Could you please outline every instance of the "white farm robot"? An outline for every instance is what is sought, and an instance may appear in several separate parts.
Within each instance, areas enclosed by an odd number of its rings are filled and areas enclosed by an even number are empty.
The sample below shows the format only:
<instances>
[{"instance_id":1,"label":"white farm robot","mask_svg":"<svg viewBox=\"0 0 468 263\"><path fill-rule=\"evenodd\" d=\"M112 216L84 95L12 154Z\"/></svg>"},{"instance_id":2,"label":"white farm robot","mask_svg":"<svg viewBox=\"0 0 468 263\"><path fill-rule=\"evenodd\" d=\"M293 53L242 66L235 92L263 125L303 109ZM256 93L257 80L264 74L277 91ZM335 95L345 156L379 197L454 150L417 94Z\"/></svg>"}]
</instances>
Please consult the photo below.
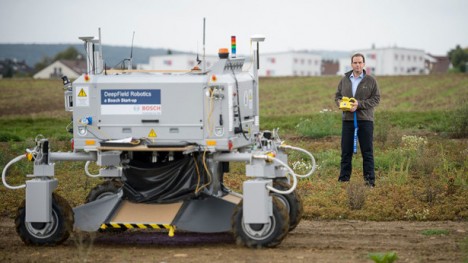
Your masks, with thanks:
<instances>
[{"instance_id":1,"label":"white farm robot","mask_svg":"<svg viewBox=\"0 0 468 263\"><path fill-rule=\"evenodd\" d=\"M16 229L24 243L34 245L55 245L64 242L73 230L104 232L109 229L145 228L166 229L172 236L176 230L204 233L231 232L238 243L251 247L274 247L280 244L287 234L298 225L303 211L301 199L296 191L297 177L311 176L316 167L314 157L305 150L283 144L275 131L259 131L259 113L258 48L264 36L251 37L254 50L251 68L244 70L244 58L235 58L235 42L230 56L226 49L219 54L219 60L210 68L193 69L182 72L123 70L106 70L103 64L100 38L83 37L87 54L87 72L72 83L64 76L65 109L73 114L72 128L74 145L73 152L52 152L47 138L37 138L35 148L9 162L2 172L3 185L11 189L26 188L25 202L19 207L16 222ZM101 178L103 182L89 192L85 204L72 209L66 200L55 193L58 183L54 176L54 163L59 161L86 161L85 172L88 176ZM223 175L229 171L229 162L243 162L246 166L246 176L252 179L244 181L242 195L234 192L223 185ZM25 157L34 162L34 170L24 185L12 186L5 181L8 167ZM299 175L288 164L287 149L303 152L311 158L312 167L307 174ZM89 172L89 163L96 163L100 168L98 173Z\"/></svg>"}]
</instances>

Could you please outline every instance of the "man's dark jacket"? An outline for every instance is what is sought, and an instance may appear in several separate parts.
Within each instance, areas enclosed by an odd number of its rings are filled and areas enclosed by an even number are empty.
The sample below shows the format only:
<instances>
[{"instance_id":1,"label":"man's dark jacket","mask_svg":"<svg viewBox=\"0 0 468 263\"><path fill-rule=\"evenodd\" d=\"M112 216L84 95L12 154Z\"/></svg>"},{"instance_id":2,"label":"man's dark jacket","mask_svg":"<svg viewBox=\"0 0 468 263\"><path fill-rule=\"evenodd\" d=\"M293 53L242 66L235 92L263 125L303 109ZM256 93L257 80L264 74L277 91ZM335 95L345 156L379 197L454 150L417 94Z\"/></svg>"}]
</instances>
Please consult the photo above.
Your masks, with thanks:
<instances>
[{"instance_id":1,"label":"man's dark jacket","mask_svg":"<svg viewBox=\"0 0 468 263\"><path fill-rule=\"evenodd\" d=\"M377 82L372 76L366 74L366 72L364 69L364 76L358 86L354 97L358 102L357 115L357 119L360 120L374 121L374 108L379 104L380 100L380 93ZM351 71L347 72L340 82L337 89L335 96L335 102L339 107L339 102L342 97L353 97L352 92L352 84L349 76L353 73L352 69ZM348 121L353 121L354 117L353 112L343 112L343 120Z\"/></svg>"}]
</instances>

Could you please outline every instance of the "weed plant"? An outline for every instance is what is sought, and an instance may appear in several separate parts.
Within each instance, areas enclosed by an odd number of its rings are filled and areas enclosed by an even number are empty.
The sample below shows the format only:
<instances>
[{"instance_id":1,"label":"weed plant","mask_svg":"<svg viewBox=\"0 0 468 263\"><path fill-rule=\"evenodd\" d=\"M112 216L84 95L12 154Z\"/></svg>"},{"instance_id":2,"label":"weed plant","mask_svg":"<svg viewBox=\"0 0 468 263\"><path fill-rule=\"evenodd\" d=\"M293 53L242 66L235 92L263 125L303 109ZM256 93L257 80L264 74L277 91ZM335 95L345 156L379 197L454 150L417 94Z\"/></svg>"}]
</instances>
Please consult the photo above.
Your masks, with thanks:
<instances>
[{"instance_id":1,"label":"weed plant","mask_svg":"<svg viewBox=\"0 0 468 263\"><path fill-rule=\"evenodd\" d=\"M362 183L358 183L352 182L347 186L347 195L349 208L352 210L360 210L364 206L366 198L366 185L365 187Z\"/></svg>"},{"instance_id":2,"label":"weed plant","mask_svg":"<svg viewBox=\"0 0 468 263\"><path fill-rule=\"evenodd\" d=\"M398 258L396 252L389 252L385 253L370 253L368 254L368 258L372 260L376 263L391 263L395 262Z\"/></svg>"}]
</instances>

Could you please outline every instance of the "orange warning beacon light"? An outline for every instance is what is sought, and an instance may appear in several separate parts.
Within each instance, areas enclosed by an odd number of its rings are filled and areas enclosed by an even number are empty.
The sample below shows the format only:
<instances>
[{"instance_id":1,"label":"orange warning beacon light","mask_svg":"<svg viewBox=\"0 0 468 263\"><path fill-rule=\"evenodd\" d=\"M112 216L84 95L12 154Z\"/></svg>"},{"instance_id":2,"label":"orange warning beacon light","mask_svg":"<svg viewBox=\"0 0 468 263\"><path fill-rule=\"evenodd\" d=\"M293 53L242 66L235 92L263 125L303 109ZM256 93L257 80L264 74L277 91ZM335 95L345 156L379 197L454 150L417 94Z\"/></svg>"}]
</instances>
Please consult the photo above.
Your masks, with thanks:
<instances>
[{"instance_id":1,"label":"orange warning beacon light","mask_svg":"<svg viewBox=\"0 0 468 263\"><path fill-rule=\"evenodd\" d=\"M90 78L88 74L85 74L84 77L84 79L86 82L90 80Z\"/></svg>"},{"instance_id":2,"label":"orange warning beacon light","mask_svg":"<svg viewBox=\"0 0 468 263\"><path fill-rule=\"evenodd\" d=\"M218 52L218 55L220 59L227 59L229 55L229 52L227 48L220 48Z\"/></svg>"}]
</instances>

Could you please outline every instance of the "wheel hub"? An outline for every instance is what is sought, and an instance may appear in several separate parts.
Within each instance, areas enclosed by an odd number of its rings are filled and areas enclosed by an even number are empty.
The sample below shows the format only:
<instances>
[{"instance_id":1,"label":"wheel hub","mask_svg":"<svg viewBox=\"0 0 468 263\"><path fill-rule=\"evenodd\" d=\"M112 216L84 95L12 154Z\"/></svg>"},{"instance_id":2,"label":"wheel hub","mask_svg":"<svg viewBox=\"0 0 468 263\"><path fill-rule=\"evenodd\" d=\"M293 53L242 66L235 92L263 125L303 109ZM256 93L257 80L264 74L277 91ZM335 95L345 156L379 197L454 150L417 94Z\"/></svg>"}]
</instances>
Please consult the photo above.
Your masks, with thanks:
<instances>
[{"instance_id":1,"label":"wheel hub","mask_svg":"<svg viewBox=\"0 0 468 263\"><path fill-rule=\"evenodd\" d=\"M272 234L276 224L275 222L276 221L271 219L271 216L268 223L262 224L246 224L242 221L242 227L244 231L244 233L254 240L262 240L268 237Z\"/></svg>"},{"instance_id":2,"label":"wheel hub","mask_svg":"<svg viewBox=\"0 0 468 263\"><path fill-rule=\"evenodd\" d=\"M50 222L41 223L33 222L26 222L25 225L28 232L33 236L40 239L44 239L49 237L53 235L57 229L58 227L58 223L57 225L58 219L57 214L53 211Z\"/></svg>"}]
</instances>

